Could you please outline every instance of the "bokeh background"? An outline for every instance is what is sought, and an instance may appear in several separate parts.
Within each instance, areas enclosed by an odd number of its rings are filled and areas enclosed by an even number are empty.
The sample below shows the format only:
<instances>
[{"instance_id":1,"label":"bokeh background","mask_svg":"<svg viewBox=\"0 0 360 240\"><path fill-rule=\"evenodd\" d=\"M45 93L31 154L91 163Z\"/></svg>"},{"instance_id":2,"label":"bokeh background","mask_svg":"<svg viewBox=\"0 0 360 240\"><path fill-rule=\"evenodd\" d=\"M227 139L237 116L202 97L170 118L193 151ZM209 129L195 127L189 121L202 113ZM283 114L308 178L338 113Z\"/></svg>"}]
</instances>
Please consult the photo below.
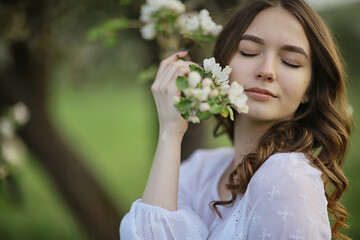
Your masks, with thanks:
<instances>
[{"instance_id":1,"label":"bokeh background","mask_svg":"<svg viewBox=\"0 0 360 240\"><path fill-rule=\"evenodd\" d=\"M79 156L91 175L109 198L115 210L121 214L128 211L132 202L141 196L146 182L157 140L157 117L149 85L138 80L139 72L159 60L157 43L143 40L137 28L117 31L115 36L94 41L89 38L89 33L107 20L123 16L136 19L141 1L134 1L129 5L124 1L97 1L93 0L72 2L68 1L39 1L49 12L45 11L44 23L40 24L46 31L45 41L40 44L47 44L48 54L46 69L46 90L45 107L49 116L49 120L57 133L71 150ZM69 207L67 199L60 193L52 172L48 171L43 162L38 160L39 154L29 148L26 157L21 165L12 174L15 183L13 187L4 180L0 180L0 240L80 239L94 238L88 228L84 228L73 208ZM344 170L350 182L350 189L342 196L342 203L347 207L351 228L345 232L354 239L360 239L360 207L358 203L360 196L360 150L359 146L360 136L359 125L360 89L360 5L359 1L314 1L310 2L319 12L333 32L346 62L349 81L349 95L355 121L355 128ZM25 24L27 20L11 14L28 6L31 1L2 1L0 3L0 71L9 59L8 44L14 37L7 37L14 27L8 24ZM230 144L226 137L215 139L210 135L215 122L209 120L203 126L202 148L211 148ZM212 13L216 11L219 6L217 1L209 1L203 5ZM202 53L204 58L211 56L211 43ZM23 28L18 37L22 40L29 36ZM215 15L215 19L222 23L226 20L226 16ZM71 172L68 177L76 183L77 179ZM81 201L85 205L92 200L85 197ZM229 1L228 7L235 6L233 1ZM97 220L106 222L106 216ZM42 130L41 126L36 129L40 134ZM69 170L58 168L59 172Z\"/></svg>"}]
</instances>

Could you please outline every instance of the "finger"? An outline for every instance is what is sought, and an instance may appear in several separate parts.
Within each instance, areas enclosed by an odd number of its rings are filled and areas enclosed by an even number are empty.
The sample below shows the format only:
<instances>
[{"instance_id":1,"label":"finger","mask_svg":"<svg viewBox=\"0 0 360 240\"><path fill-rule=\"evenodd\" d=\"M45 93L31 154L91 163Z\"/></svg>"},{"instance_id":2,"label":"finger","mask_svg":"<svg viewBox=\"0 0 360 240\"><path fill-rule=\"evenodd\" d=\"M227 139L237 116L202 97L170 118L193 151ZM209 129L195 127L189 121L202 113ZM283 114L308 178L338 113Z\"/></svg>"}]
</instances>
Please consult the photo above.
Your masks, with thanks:
<instances>
[{"instance_id":1,"label":"finger","mask_svg":"<svg viewBox=\"0 0 360 240\"><path fill-rule=\"evenodd\" d=\"M157 77L157 79L161 81L160 79L162 79L167 75L169 71L172 71L171 68L176 67L186 66L188 69L191 64L194 64L199 65L191 61L176 60L178 61L173 62L169 65L168 65L166 69L164 69L160 74L160 71Z\"/></svg>"},{"instance_id":2,"label":"finger","mask_svg":"<svg viewBox=\"0 0 360 240\"><path fill-rule=\"evenodd\" d=\"M164 78L164 80L159 86L159 88L164 90L165 93L168 92L167 85L168 87L169 82L173 82L176 86L176 80L179 76L183 76L187 74L188 74L189 71L188 66L179 66L181 67L176 67L172 68ZM159 90L161 91L163 90Z\"/></svg>"},{"instance_id":3,"label":"finger","mask_svg":"<svg viewBox=\"0 0 360 240\"><path fill-rule=\"evenodd\" d=\"M189 65L192 63L188 61L177 61L172 63L164 70L165 71L158 76L153 84L152 88L157 89L158 89L169 81L171 80L172 76L176 70L176 69L180 68L184 68L189 69Z\"/></svg>"},{"instance_id":4,"label":"finger","mask_svg":"<svg viewBox=\"0 0 360 240\"><path fill-rule=\"evenodd\" d=\"M159 72L165 71L163 70L166 69L171 63L176 61L180 58L183 58L187 56L188 55L188 51L181 51L183 52L178 52L173 54L167 58L162 61L159 68Z\"/></svg>"}]
</instances>

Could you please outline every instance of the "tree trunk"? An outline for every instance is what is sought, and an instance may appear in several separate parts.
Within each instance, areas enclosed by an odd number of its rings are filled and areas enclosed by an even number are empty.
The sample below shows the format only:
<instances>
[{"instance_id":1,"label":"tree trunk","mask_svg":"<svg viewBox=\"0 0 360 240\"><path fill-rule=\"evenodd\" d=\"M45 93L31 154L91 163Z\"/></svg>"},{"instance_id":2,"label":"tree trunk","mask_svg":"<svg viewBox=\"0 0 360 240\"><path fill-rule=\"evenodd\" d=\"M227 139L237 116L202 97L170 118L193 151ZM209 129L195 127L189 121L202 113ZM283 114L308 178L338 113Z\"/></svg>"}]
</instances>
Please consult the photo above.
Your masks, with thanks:
<instances>
[{"instance_id":1,"label":"tree trunk","mask_svg":"<svg viewBox=\"0 0 360 240\"><path fill-rule=\"evenodd\" d=\"M18 1L10 8L15 14L24 14L26 27L30 30L28 35L24 35L18 38L8 38L9 51L12 61L5 66L0 66L0 106L10 105L22 100L29 108L31 115L30 120L26 126L21 130L19 134L34 155L47 172L49 177L53 180L58 190L76 218L87 234L89 239L119 239L118 229L121 217L117 209L109 197L95 179L85 165L80 157L75 154L64 142L52 125L47 112L47 96L48 70L51 65L49 54L51 52L49 35L45 25L47 22L44 16L47 9L43 0L36 0L29 2L22 2Z\"/></svg>"}]
</instances>

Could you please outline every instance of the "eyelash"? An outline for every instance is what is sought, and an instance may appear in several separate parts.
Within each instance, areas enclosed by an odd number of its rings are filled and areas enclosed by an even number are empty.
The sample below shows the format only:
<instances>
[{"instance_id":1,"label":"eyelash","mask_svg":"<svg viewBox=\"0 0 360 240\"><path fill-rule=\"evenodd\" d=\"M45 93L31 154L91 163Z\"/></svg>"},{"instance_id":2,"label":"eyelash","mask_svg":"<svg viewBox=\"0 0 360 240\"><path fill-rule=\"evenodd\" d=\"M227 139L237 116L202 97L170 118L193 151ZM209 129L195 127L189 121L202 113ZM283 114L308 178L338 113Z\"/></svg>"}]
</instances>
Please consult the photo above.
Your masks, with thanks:
<instances>
[{"instance_id":1,"label":"eyelash","mask_svg":"<svg viewBox=\"0 0 360 240\"><path fill-rule=\"evenodd\" d=\"M259 54L249 54L242 51L240 51L240 54L246 57L258 56L257 55Z\"/></svg>"},{"instance_id":2,"label":"eyelash","mask_svg":"<svg viewBox=\"0 0 360 240\"><path fill-rule=\"evenodd\" d=\"M292 64L282 60L283 63L288 66L293 68L297 69L301 67L301 65L298 65Z\"/></svg>"},{"instance_id":3,"label":"eyelash","mask_svg":"<svg viewBox=\"0 0 360 240\"><path fill-rule=\"evenodd\" d=\"M288 66L293 68L297 69L301 67L301 65L297 65L289 63L283 60L282 61L283 63ZM249 54L242 51L240 51L240 53L242 56L249 57L253 57L259 55L257 54Z\"/></svg>"}]
</instances>

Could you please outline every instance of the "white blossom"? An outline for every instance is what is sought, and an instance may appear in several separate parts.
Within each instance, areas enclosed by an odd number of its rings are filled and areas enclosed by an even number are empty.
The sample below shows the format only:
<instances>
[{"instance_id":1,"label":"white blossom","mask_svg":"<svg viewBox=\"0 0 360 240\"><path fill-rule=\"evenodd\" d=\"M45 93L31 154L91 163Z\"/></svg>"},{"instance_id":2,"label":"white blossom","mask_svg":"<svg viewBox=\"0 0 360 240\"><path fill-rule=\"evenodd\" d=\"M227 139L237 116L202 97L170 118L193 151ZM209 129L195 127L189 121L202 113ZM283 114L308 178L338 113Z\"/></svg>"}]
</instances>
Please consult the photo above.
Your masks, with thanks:
<instances>
[{"instance_id":1,"label":"white blossom","mask_svg":"<svg viewBox=\"0 0 360 240\"><path fill-rule=\"evenodd\" d=\"M246 105L247 97L244 93L244 88L239 84L235 81L231 84L231 87L228 93L229 99L231 103L232 104L233 104L235 109L240 113L241 112L247 113L248 111L248 106Z\"/></svg>"},{"instance_id":2,"label":"white blossom","mask_svg":"<svg viewBox=\"0 0 360 240\"><path fill-rule=\"evenodd\" d=\"M199 89L199 88L193 90L193 93L194 97L200 101L206 101L210 92L211 92L211 88L209 87L204 87L203 89Z\"/></svg>"},{"instance_id":3,"label":"white blossom","mask_svg":"<svg viewBox=\"0 0 360 240\"><path fill-rule=\"evenodd\" d=\"M221 32L222 28L222 26L220 25L216 25L216 24L212 19L209 14L209 12L205 9L204 9L200 11L199 15L202 31L204 35L208 35L210 34L214 36L216 36Z\"/></svg>"},{"instance_id":4,"label":"white blossom","mask_svg":"<svg viewBox=\"0 0 360 240\"><path fill-rule=\"evenodd\" d=\"M30 118L30 114L28 109L26 105L22 102L19 102L14 105L12 110L12 114L14 121L18 124L23 125L28 122L29 118Z\"/></svg>"},{"instance_id":5,"label":"white blossom","mask_svg":"<svg viewBox=\"0 0 360 240\"><path fill-rule=\"evenodd\" d=\"M183 33L187 32L187 25L186 27L188 19L188 14L181 14L177 19L175 23L175 26L180 29L180 32Z\"/></svg>"},{"instance_id":6,"label":"white blossom","mask_svg":"<svg viewBox=\"0 0 360 240\"><path fill-rule=\"evenodd\" d=\"M176 21L175 25L179 28L181 33L183 34L185 33L189 33L197 31L200 27L200 21L197 13L195 12L188 12L190 13L185 13L180 15Z\"/></svg>"},{"instance_id":7,"label":"white blossom","mask_svg":"<svg viewBox=\"0 0 360 240\"><path fill-rule=\"evenodd\" d=\"M193 115L191 116L189 116L188 121L191 121L193 123L199 123L200 121L200 120L197 116Z\"/></svg>"},{"instance_id":8,"label":"white blossom","mask_svg":"<svg viewBox=\"0 0 360 240\"><path fill-rule=\"evenodd\" d=\"M186 26L186 30L190 32L193 31L195 31L199 28L200 24L199 20L197 16L192 16L194 17L190 17L187 19Z\"/></svg>"},{"instance_id":9,"label":"white blossom","mask_svg":"<svg viewBox=\"0 0 360 240\"><path fill-rule=\"evenodd\" d=\"M169 10L173 11L177 14L181 14L181 13L185 12L185 6L181 1L175 0L147 0L146 3L141 6L140 16L140 20L146 24L142 27L140 29L141 34L143 38L147 40L151 40L155 38L156 34L156 31L155 26L159 19L158 19L154 16L156 12L163 10Z\"/></svg>"},{"instance_id":10,"label":"white blossom","mask_svg":"<svg viewBox=\"0 0 360 240\"><path fill-rule=\"evenodd\" d=\"M215 83L219 84L217 85L222 85L223 82L227 81L229 77L225 72L221 71L220 71L217 69L214 70L216 71L212 71L212 75L215 79Z\"/></svg>"},{"instance_id":11,"label":"white blossom","mask_svg":"<svg viewBox=\"0 0 360 240\"><path fill-rule=\"evenodd\" d=\"M225 74L230 75L230 74L232 70L233 69L229 66L227 66L222 70Z\"/></svg>"},{"instance_id":12,"label":"white blossom","mask_svg":"<svg viewBox=\"0 0 360 240\"><path fill-rule=\"evenodd\" d=\"M202 79L201 75L197 72L196 71L192 71L191 73L190 71L188 78L188 82L190 86L190 87L194 88L195 87L200 83Z\"/></svg>"},{"instance_id":13,"label":"white blossom","mask_svg":"<svg viewBox=\"0 0 360 240\"><path fill-rule=\"evenodd\" d=\"M140 20L145 23L151 21L152 17L152 16L155 12L159 10L159 7L154 5L149 5L145 4L141 6L140 16Z\"/></svg>"},{"instance_id":14,"label":"white blossom","mask_svg":"<svg viewBox=\"0 0 360 240\"><path fill-rule=\"evenodd\" d=\"M199 107L199 110L203 112L209 111L210 107L210 105L206 102L202 102Z\"/></svg>"},{"instance_id":15,"label":"white blossom","mask_svg":"<svg viewBox=\"0 0 360 240\"><path fill-rule=\"evenodd\" d=\"M155 24L154 22L150 22L146 24L142 27L140 29L141 34L143 38L147 40L151 40L155 38L156 35Z\"/></svg>"},{"instance_id":16,"label":"white blossom","mask_svg":"<svg viewBox=\"0 0 360 240\"><path fill-rule=\"evenodd\" d=\"M206 72L221 71L221 67L220 64L219 64L215 62L215 58L213 57L212 57L208 59L204 59L203 63L204 69Z\"/></svg>"},{"instance_id":17,"label":"white blossom","mask_svg":"<svg viewBox=\"0 0 360 240\"><path fill-rule=\"evenodd\" d=\"M185 6L181 1L175 0L165 0L161 1L164 2L163 6L168 9L175 11L176 13L180 14L184 12L185 12Z\"/></svg>"},{"instance_id":18,"label":"white blossom","mask_svg":"<svg viewBox=\"0 0 360 240\"><path fill-rule=\"evenodd\" d=\"M185 5L181 2L177 0L147 0L146 3L141 6L140 19L142 21L146 23L152 21L154 13L155 13L161 9L166 9L171 10L178 14L185 12Z\"/></svg>"},{"instance_id":19,"label":"white blossom","mask_svg":"<svg viewBox=\"0 0 360 240\"><path fill-rule=\"evenodd\" d=\"M14 136L15 129L13 123L6 117L1 117L0 120L0 134L4 136L4 137L11 138Z\"/></svg>"},{"instance_id":20,"label":"white blossom","mask_svg":"<svg viewBox=\"0 0 360 240\"><path fill-rule=\"evenodd\" d=\"M203 61L204 69L207 72L211 72L212 76L215 80L215 83L219 86L223 85L223 82L227 81L231 72L231 68L229 67L228 66L223 69L221 68L220 64L215 62L215 58L213 56L212 58L206 59Z\"/></svg>"},{"instance_id":21,"label":"white blossom","mask_svg":"<svg viewBox=\"0 0 360 240\"><path fill-rule=\"evenodd\" d=\"M224 90L227 94L228 93L230 89L230 84L229 86L228 81L225 81L227 82L223 82L220 86L220 89Z\"/></svg>"}]
</instances>

